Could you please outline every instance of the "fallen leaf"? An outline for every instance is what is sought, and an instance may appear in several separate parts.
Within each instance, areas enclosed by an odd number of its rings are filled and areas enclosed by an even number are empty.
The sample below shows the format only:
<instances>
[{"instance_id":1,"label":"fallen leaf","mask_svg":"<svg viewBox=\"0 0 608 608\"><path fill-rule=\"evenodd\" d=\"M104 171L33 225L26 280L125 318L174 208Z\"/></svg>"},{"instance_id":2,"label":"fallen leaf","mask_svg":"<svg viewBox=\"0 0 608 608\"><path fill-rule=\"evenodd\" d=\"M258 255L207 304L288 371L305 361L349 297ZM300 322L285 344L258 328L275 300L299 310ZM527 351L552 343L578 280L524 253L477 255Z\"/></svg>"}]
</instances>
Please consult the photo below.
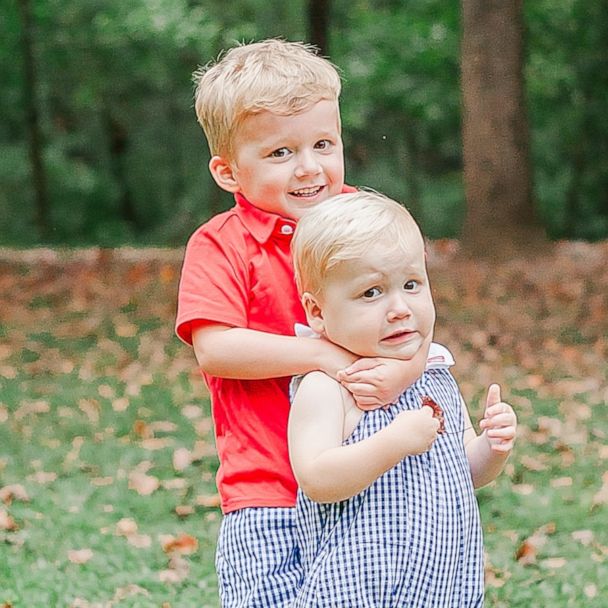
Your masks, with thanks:
<instances>
[{"instance_id":1,"label":"fallen leaf","mask_svg":"<svg viewBox=\"0 0 608 608\"><path fill-rule=\"evenodd\" d=\"M134 519L130 518L123 518L117 522L115 529L115 534L119 536L127 536L132 535L137 533L138 526Z\"/></svg>"},{"instance_id":2,"label":"fallen leaf","mask_svg":"<svg viewBox=\"0 0 608 608\"><path fill-rule=\"evenodd\" d=\"M0 501L4 502L5 504L9 505L15 500L25 502L29 502L29 497L24 487L20 484L10 484L0 489Z\"/></svg>"},{"instance_id":3,"label":"fallen leaf","mask_svg":"<svg viewBox=\"0 0 608 608\"><path fill-rule=\"evenodd\" d=\"M541 561L540 564L542 567L550 569L559 569L563 567L567 564L567 559L560 557L554 557L552 558L548 558Z\"/></svg>"},{"instance_id":4,"label":"fallen leaf","mask_svg":"<svg viewBox=\"0 0 608 608\"><path fill-rule=\"evenodd\" d=\"M180 517L186 517L191 515L195 513L195 508L190 505L176 505L175 510L176 514Z\"/></svg>"},{"instance_id":5,"label":"fallen leaf","mask_svg":"<svg viewBox=\"0 0 608 608\"><path fill-rule=\"evenodd\" d=\"M68 550L67 554L69 561L75 564L84 564L91 560L93 556L93 551L90 549L79 549L75 550Z\"/></svg>"},{"instance_id":6,"label":"fallen leaf","mask_svg":"<svg viewBox=\"0 0 608 608\"><path fill-rule=\"evenodd\" d=\"M18 530L18 526L15 521L9 513L4 509L0 507L0 530L4 530L10 532Z\"/></svg>"},{"instance_id":7,"label":"fallen leaf","mask_svg":"<svg viewBox=\"0 0 608 608\"><path fill-rule=\"evenodd\" d=\"M198 495L195 500L196 504L199 506L211 508L218 508L221 504L221 499L218 493L214 494L208 495Z\"/></svg>"},{"instance_id":8,"label":"fallen leaf","mask_svg":"<svg viewBox=\"0 0 608 608\"><path fill-rule=\"evenodd\" d=\"M529 565L536 562L538 550L547 542L547 536L553 534L556 528L554 522L549 522L535 530L532 535L522 541L517 550L515 556L517 561L524 565Z\"/></svg>"},{"instance_id":9,"label":"fallen leaf","mask_svg":"<svg viewBox=\"0 0 608 608\"><path fill-rule=\"evenodd\" d=\"M183 534L177 537L166 536L161 539L161 545L164 552L170 554L174 553L185 554L191 554L197 551L198 547L198 540L192 536L187 534Z\"/></svg>"},{"instance_id":10,"label":"fallen leaf","mask_svg":"<svg viewBox=\"0 0 608 608\"><path fill-rule=\"evenodd\" d=\"M172 458L172 463L175 470L179 472L185 470L192 462L192 455L188 449L182 447L174 450Z\"/></svg>"},{"instance_id":11,"label":"fallen leaf","mask_svg":"<svg viewBox=\"0 0 608 608\"><path fill-rule=\"evenodd\" d=\"M38 471L26 477L27 479L36 483L43 485L48 484L54 482L57 478L57 474L54 472L50 472Z\"/></svg>"},{"instance_id":12,"label":"fallen leaf","mask_svg":"<svg viewBox=\"0 0 608 608\"><path fill-rule=\"evenodd\" d=\"M129 480L128 485L129 489L136 491L139 495L146 496L150 495L160 487L160 482L158 478L134 470L129 476Z\"/></svg>"},{"instance_id":13,"label":"fallen leaf","mask_svg":"<svg viewBox=\"0 0 608 608\"><path fill-rule=\"evenodd\" d=\"M571 537L575 540L586 546L590 545L594 539L594 533L590 530L580 530L571 532Z\"/></svg>"}]
</instances>

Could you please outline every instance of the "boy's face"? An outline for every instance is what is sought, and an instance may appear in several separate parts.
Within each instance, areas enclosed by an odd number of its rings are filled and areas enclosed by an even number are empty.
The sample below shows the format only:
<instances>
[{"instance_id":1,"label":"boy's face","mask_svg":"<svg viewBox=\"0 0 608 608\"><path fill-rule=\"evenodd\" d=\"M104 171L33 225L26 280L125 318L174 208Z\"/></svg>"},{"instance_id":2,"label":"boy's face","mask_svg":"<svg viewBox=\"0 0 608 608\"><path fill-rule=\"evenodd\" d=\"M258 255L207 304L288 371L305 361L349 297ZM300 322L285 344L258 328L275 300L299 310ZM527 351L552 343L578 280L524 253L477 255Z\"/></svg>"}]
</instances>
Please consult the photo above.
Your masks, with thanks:
<instances>
[{"instance_id":1,"label":"boy's face","mask_svg":"<svg viewBox=\"0 0 608 608\"><path fill-rule=\"evenodd\" d=\"M361 259L340 262L329 274L321 295L316 299L316 304L304 301L310 325L330 340L358 355L370 357L387 357L407 360L432 341L435 312L424 260L424 247L422 241L405 252L392 248L388 252L382 244L373 245Z\"/></svg>"},{"instance_id":2,"label":"boy's face","mask_svg":"<svg viewBox=\"0 0 608 608\"><path fill-rule=\"evenodd\" d=\"M238 130L233 143L234 158L231 162L216 158L217 167L224 169L227 180L223 185L214 174L220 186L232 192L239 192L255 207L296 221L308 210L331 196L341 192L344 181L344 167L338 108L336 103L328 100L321 100L308 109L296 114L285 116L266 111L246 117ZM213 174L214 170L212 159L210 165Z\"/></svg>"}]
</instances>

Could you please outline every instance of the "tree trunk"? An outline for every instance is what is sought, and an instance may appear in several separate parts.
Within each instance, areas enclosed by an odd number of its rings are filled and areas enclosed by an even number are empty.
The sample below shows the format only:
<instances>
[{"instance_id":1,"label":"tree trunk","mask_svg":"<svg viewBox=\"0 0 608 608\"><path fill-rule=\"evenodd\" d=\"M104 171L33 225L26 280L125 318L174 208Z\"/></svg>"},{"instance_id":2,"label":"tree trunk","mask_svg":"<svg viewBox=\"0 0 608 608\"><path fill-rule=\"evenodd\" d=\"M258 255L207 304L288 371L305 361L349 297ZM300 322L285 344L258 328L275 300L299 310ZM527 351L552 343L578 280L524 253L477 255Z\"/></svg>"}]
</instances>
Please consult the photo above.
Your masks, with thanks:
<instances>
[{"instance_id":1,"label":"tree trunk","mask_svg":"<svg viewBox=\"0 0 608 608\"><path fill-rule=\"evenodd\" d=\"M35 200L35 220L40 238L44 239L50 234L49 211L49 203L47 181L43 160L43 137L41 132L37 93L38 88L36 66L33 48L33 27L29 0L19 0L19 6L22 30L21 42L24 74L23 79L24 104L25 108L27 137Z\"/></svg>"},{"instance_id":2,"label":"tree trunk","mask_svg":"<svg viewBox=\"0 0 608 608\"><path fill-rule=\"evenodd\" d=\"M323 56L329 56L329 48L328 39L331 5L331 0L308 0L307 10L308 18L308 36L309 42L318 48Z\"/></svg>"},{"instance_id":3,"label":"tree trunk","mask_svg":"<svg viewBox=\"0 0 608 608\"><path fill-rule=\"evenodd\" d=\"M120 189L119 208L120 218L126 222L136 231L141 228L129 185L126 178L125 161L125 155L127 151L129 143L128 135L126 129L111 115L111 111L107 110L105 114L106 129L108 133L109 149L112 165L112 171Z\"/></svg>"},{"instance_id":4,"label":"tree trunk","mask_svg":"<svg viewBox=\"0 0 608 608\"><path fill-rule=\"evenodd\" d=\"M484 254L497 255L500 251L509 254L518 249L545 240L534 221L531 172L529 158L529 135L525 100L523 70L523 31L522 0L462 0L463 32L461 58L463 105L463 136L464 176L467 211L462 238L465 251L474 255Z\"/></svg>"}]
</instances>

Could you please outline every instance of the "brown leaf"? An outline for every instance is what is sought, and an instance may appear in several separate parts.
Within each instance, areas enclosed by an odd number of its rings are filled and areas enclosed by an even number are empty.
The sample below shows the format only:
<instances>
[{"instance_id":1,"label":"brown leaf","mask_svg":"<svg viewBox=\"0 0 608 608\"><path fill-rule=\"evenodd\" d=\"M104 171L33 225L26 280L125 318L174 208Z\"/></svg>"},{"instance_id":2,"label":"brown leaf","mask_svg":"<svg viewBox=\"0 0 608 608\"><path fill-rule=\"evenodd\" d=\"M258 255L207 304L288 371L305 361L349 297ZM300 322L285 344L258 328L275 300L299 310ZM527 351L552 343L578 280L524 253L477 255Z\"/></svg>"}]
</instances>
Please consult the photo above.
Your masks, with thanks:
<instances>
[{"instance_id":1,"label":"brown leaf","mask_svg":"<svg viewBox=\"0 0 608 608\"><path fill-rule=\"evenodd\" d=\"M218 508L221 504L221 499L218 493L214 494L208 495L198 495L195 500L196 504L199 506L211 508Z\"/></svg>"},{"instance_id":2,"label":"brown leaf","mask_svg":"<svg viewBox=\"0 0 608 608\"><path fill-rule=\"evenodd\" d=\"M5 509L0 508L0 530L4 530L10 532L18 530L18 526L15 521Z\"/></svg>"},{"instance_id":3,"label":"brown leaf","mask_svg":"<svg viewBox=\"0 0 608 608\"><path fill-rule=\"evenodd\" d=\"M20 484L10 484L0 489L0 501L4 502L6 505L10 505L14 500L25 502L29 502L29 497L24 487Z\"/></svg>"},{"instance_id":4,"label":"brown leaf","mask_svg":"<svg viewBox=\"0 0 608 608\"><path fill-rule=\"evenodd\" d=\"M198 547L198 540L192 536L187 534L183 534L177 537L169 536L163 538L162 543L162 548L164 552L170 554L175 553L184 554L191 554L197 551Z\"/></svg>"}]
</instances>

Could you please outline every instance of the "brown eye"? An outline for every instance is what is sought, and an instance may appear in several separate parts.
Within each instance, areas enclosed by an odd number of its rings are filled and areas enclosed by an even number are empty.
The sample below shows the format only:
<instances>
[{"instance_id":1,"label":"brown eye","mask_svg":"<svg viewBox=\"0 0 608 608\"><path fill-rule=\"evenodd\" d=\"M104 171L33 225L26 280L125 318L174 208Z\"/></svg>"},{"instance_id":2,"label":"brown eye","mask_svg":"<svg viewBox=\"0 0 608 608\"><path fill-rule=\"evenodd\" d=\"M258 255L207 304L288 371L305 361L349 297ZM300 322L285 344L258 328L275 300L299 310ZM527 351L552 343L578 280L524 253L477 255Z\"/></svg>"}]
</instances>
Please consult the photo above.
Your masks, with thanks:
<instances>
[{"instance_id":1,"label":"brown eye","mask_svg":"<svg viewBox=\"0 0 608 608\"><path fill-rule=\"evenodd\" d=\"M369 299L376 297L381 293L380 289L376 287L374 287L365 291L362 295L364 298Z\"/></svg>"}]
</instances>

